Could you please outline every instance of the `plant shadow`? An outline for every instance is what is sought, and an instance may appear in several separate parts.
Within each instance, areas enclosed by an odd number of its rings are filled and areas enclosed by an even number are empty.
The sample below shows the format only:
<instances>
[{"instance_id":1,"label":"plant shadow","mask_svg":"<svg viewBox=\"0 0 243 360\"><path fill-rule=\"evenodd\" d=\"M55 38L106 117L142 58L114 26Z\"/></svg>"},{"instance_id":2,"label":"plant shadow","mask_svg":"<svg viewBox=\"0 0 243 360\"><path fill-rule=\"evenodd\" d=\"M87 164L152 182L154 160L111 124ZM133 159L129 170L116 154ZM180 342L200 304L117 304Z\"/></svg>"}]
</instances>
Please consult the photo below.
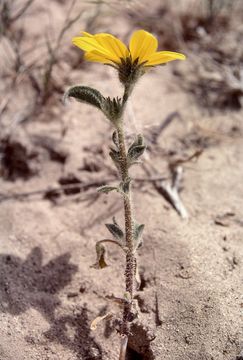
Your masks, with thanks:
<instances>
[{"instance_id":1,"label":"plant shadow","mask_svg":"<svg viewBox=\"0 0 243 360\"><path fill-rule=\"evenodd\" d=\"M90 334L89 320L87 315L88 311L86 306L78 309L75 314L69 314L58 317L55 316L55 311L61 304L58 294L63 288L71 282L73 275L77 272L78 267L70 262L70 253L65 253L55 258L51 259L48 263L44 264L43 253L41 247L34 247L24 260L20 257L10 254L0 254L0 313L7 313L14 316L18 316L32 308L36 309L47 320L50 325L50 329L44 333L45 338L52 342L57 342L68 348L76 354L78 359L91 359L102 360L102 350Z\"/></svg>"},{"instance_id":2,"label":"plant shadow","mask_svg":"<svg viewBox=\"0 0 243 360\"><path fill-rule=\"evenodd\" d=\"M85 304L85 306L78 310L76 314L72 315L65 315L58 318L54 321L50 329L44 334L47 339L52 342L56 342L68 348L72 351L76 353L77 360L81 359L84 360L102 360L102 350L100 345L96 343L94 339L91 335L90 324L88 317L88 310Z\"/></svg>"},{"instance_id":3,"label":"plant shadow","mask_svg":"<svg viewBox=\"0 0 243 360\"><path fill-rule=\"evenodd\" d=\"M40 247L35 247L24 260L14 255L8 254L0 254L0 296L1 300L0 307L0 312L4 313L8 313L15 316L23 313L30 308L33 308L40 312L46 320L50 323L54 321L54 312L56 307L60 305L60 301L57 294L62 289L71 281L72 277L78 270L77 266L69 262L70 258L70 253L63 254L49 261L47 264L43 265L43 253Z\"/></svg>"}]
</instances>

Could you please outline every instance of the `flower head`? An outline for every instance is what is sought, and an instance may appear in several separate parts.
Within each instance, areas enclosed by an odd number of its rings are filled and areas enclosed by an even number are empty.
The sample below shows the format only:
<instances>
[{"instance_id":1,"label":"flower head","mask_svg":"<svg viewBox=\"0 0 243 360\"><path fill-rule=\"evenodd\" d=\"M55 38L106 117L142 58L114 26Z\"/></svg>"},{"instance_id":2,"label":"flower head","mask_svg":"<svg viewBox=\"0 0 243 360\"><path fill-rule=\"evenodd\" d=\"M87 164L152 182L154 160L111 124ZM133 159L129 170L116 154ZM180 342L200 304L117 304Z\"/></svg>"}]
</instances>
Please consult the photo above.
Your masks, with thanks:
<instances>
[{"instance_id":1,"label":"flower head","mask_svg":"<svg viewBox=\"0 0 243 360\"><path fill-rule=\"evenodd\" d=\"M72 38L73 44L85 51L85 60L111 65L118 69L120 79L124 84L128 81L133 81L144 73L147 68L167 63L167 62L179 59L180 60L184 60L185 56L180 53L167 51L157 51L158 45L157 39L149 32L142 30L138 30L133 33L130 40L129 48L121 41L113 35L105 33L101 33L93 35L86 32L82 32L82 36Z\"/></svg>"}]
</instances>

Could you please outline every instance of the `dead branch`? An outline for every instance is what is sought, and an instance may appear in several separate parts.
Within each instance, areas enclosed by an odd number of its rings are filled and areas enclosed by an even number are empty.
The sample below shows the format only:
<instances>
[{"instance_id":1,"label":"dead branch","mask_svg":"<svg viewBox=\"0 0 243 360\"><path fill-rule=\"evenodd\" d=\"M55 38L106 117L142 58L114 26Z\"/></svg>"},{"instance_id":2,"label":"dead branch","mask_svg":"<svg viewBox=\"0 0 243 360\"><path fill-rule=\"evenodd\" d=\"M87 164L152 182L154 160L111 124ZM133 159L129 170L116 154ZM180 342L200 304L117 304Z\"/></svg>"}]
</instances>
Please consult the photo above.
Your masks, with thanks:
<instances>
[{"instance_id":1,"label":"dead branch","mask_svg":"<svg viewBox=\"0 0 243 360\"><path fill-rule=\"evenodd\" d=\"M58 35L54 46L52 46L48 38L46 41L49 56L44 73L44 80L43 89L42 102L45 102L48 97L49 88L52 75L53 68L56 63L57 63L58 59L58 54L61 42L67 30L76 22L77 22L84 13L83 9L75 16L71 19L71 13L76 3L76 0L73 0L67 13L67 15L64 21L63 27L61 29Z\"/></svg>"},{"instance_id":2,"label":"dead branch","mask_svg":"<svg viewBox=\"0 0 243 360\"><path fill-rule=\"evenodd\" d=\"M177 166L173 168L173 169L171 182L168 182L160 181L160 183L156 185L157 189L161 192L166 200L173 206L180 216L184 219L188 219L189 216L187 211L179 195L179 190L182 179L183 174L183 170L182 166Z\"/></svg>"},{"instance_id":3,"label":"dead branch","mask_svg":"<svg viewBox=\"0 0 243 360\"><path fill-rule=\"evenodd\" d=\"M150 131L150 133L147 137L149 141L153 144L157 144L159 138L161 134L172 122L174 120L177 118L180 120L182 119L180 113L177 111L175 111L168 114L168 115L160 124Z\"/></svg>"},{"instance_id":4,"label":"dead branch","mask_svg":"<svg viewBox=\"0 0 243 360\"><path fill-rule=\"evenodd\" d=\"M203 153L203 149L201 148L199 149L197 149L193 154L188 156L184 158L180 158L175 160L170 161L169 163L169 167L172 173L173 173L173 169L181 165L189 162L195 159L197 160L202 153Z\"/></svg>"},{"instance_id":5,"label":"dead branch","mask_svg":"<svg viewBox=\"0 0 243 360\"><path fill-rule=\"evenodd\" d=\"M183 175L183 169L182 165L191 161L199 158L203 151L203 149L198 149L192 154L188 156L183 158L179 158L172 161L169 161L168 165L171 175L170 181L163 179L158 182L154 181L154 185L158 192L162 194L163 196L173 207L183 219L188 219L189 215L181 199L179 194ZM151 175L149 170L144 166L145 172L149 175Z\"/></svg>"},{"instance_id":6,"label":"dead branch","mask_svg":"<svg viewBox=\"0 0 243 360\"><path fill-rule=\"evenodd\" d=\"M114 181L118 179L115 178L109 178L105 179L99 180L94 180L89 182L83 183L67 184L60 186L53 187L49 187L44 189L34 190L34 191L18 193L7 194L0 193L0 202L11 200L19 200L33 196L38 195L59 194L68 190L73 190L77 189L80 191L85 191L92 187L98 187L104 184L105 183L109 183ZM151 182L162 181L166 179L167 178L159 176L155 176L150 178L146 178L140 177L134 178L135 181L140 182Z\"/></svg>"},{"instance_id":7,"label":"dead branch","mask_svg":"<svg viewBox=\"0 0 243 360\"><path fill-rule=\"evenodd\" d=\"M2 194L0 194L0 202L2 202L8 200L16 200L25 198L36 195L39 195L55 193L60 193L66 190L70 190L77 189L77 187L80 191L89 189L91 187L97 187L103 184L104 180L100 181L97 180L84 183L67 184L65 185L47 188L28 192L18 193L8 195ZM108 179L109 182L112 179Z\"/></svg>"},{"instance_id":8,"label":"dead branch","mask_svg":"<svg viewBox=\"0 0 243 360\"><path fill-rule=\"evenodd\" d=\"M4 1L1 1L0 15L0 34L5 35L8 31L12 24L20 18L27 10L32 4L35 0L27 0L26 2L18 12L14 15L11 14L12 10L11 8L12 4L10 6L10 1L6 0L2 0Z\"/></svg>"},{"instance_id":9,"label":"dead branch","mask_svg":"<svg viewBox=\"0 0 243 360\"><path fill-rule=\"evenodd\" d=\"M154 187L173 207L183 219L187 219L189 217L184 205L183 204L180 198L179 194L180 186L182 179L183 170L181 166L176 166L172 167L168 166L171 172L171 177L170 181L164 179L159 181L154 181ZM143 168L147 175L151 176L151 172L143 163Z\"/></svg>"},{"instance_id":10,"label":"dead branch","mask_svg":"<svg viewBox=\"0 0 243 360\"><path fill-rule=\"evenodd\" d=\"M11 17L10 20L12 22L13 22L19 19L26 11L32 4L35 0L28 0L23 6L17 13L17 14Z\"/></svg>"}]
</instances>

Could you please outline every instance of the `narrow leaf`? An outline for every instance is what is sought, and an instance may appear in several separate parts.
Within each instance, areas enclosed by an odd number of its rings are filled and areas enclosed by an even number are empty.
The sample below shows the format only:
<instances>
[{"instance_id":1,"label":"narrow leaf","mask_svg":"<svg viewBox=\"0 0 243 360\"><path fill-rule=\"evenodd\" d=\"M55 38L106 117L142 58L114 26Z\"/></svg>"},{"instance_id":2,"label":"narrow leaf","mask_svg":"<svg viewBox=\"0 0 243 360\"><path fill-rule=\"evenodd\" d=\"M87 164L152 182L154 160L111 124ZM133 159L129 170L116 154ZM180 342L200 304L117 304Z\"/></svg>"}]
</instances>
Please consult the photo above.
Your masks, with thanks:
<instances>
[{"instance_id":1,"label":"narrow leaf","mask_svg":"<svg viewBox=\"0 0 243 360\"><path fill-rule=\"evenodd\" d=\"M115 216L112 217L113 224L117 225L118 226L119 226L116 220Z\"/></svg>"},{"instance_id":2,"label":"narrow leaf","mask_svg":"<svg viewBox=\"0 0 243 360\"><path fill-rule=\"evenodd\" d=\"M140 249L142 247L143 243L143 239L141 238L140 238L137 240L136 247L135 246L136 250Z\"/></svg>"},{"instance_id":3,"label":"narrow leaf","mask_svg":"<svg viewBox=\"0 0 243 360\"><path fill-rule=\"evenodd\" d=\"M129 192L130 186L132 180L129 176L127 179L120 183L120 187L121 189L125 194Z\"/></svg>"},{"instance_id":4,"label":"narrow leaf","mask_svg":"<svg viewBox=\"0 0 243 360\"><path fill-rule=\"evenodd\" d=\"M112 138L113 142L118 149L119 149L119 146L118 135L117 131L114 131L112 135Z\"/></svg>"},{"instance_id":5,"label":"narrow leaf","mask_svg":"<svg viewBox=\"0 0 243 360\"><path fill-rule=\"evenodd\" d=\"M132 163L138 159L144 152L146 148L146 146L142 145L138 145L133 147L128 151L128 161L129 159L130 163Z\"/></svg>"},{"instance_id":6,"label":"narrow leaf","mask_svg":"<svg viewBox=\"0 0 243 360\"><path fill-rule=\"evenodd\" d=\"M138 240L141 236L145 226L144 224L134 224L134 240Z\"/></svg>"},{"instance_id":7,"label":"narrow leaf","mask_svg":"<svg viewBox=\"0 0 243 360\"><path fill-rule=\"evenodd\" d=\"M102 110L102 105L104 101L104 98L101 93L97 90L90 87L84 86L73 86L75 87L71 87L69 90L68 89L64 95L64 102L65 102L67 98L72 97L76 99L77 101L89 104L101 110Z\"/></svg>"},{"instance_id":8,"label":"narrow leaf","mask_svg":"<svg viewBox=\"0 0 243 360\"><path fill-rule=\"evenodd\" d=\"M120 156L119 151L117 151L112 148L110 148L110 150L109 154L114 163L117 168L119 168L120 158Z\"/></svg>"},{"instance_id":9,"label":"narrow leaf","mask_svg":"<svg viewBox=\"0 0 243 360\"><path fill-rule=\"evenodd\" d=\"M96 189L98 190L96 191L101 192L107 194L112 191L114 190L118 191L118 188L114 186L105 185L100 187Z\"/></svg>"},{"instance_id":10,"label":"narrow leaf","mask_svg":"<svg viewBox=\"0 0 243 360\"><path fill-rule=\"evenodd\" d=\"M144 139L142 135L140 134L138 134L133 142L130 146L128 150L128 154L134 147L138 146L140 146L144 145Z\"/></svg>"},{"instance_id":11,"label":"narrow leaf","mask_svg":"<svg viewBox=\"0 0 243 360\"><path fill-rule=\"evenodd\" d=\"M123 240L124 238L124 234L122 230L117 223L115 224L105 224L105 225L112 235L118 240Z\"/></svg>"},{"instance_id":12,"label":"narrow leaf","mask_svg":"<svg viewBox=\"0 0 243 360\"><path fill-rule=\"evenodd\" d=\"M106 97L108 98L104 98L102 104L102 110L108 119L115 123L117 122L117 121L121 116L123 111L122 102L120 98L114 98Z\"/></svg>"}]
</instances>

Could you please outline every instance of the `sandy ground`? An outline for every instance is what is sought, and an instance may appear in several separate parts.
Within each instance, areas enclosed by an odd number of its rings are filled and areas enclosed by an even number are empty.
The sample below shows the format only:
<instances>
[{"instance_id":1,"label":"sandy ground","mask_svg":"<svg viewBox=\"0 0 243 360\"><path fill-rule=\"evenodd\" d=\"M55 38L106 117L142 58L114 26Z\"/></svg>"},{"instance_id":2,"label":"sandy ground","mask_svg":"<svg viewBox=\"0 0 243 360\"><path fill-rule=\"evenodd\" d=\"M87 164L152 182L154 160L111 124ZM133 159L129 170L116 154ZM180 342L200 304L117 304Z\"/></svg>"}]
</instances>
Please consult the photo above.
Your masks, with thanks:
<instances>
[{"instance_id":1,"label":"sandy ground","mask_svg":"<svg viewBox=\"0 0 243 360\"><path fill-rule=\"evenodd\" d=\"M211 116L201 112L191 97L182 90L172 71L187 65L183 63L155 69L145 75L135 89L126 117L128 137L139 131L144 132L148 141L152 130L176 110L180 115L161 134L154 149L148 150L143 159L145 165L152 166L161 176L168 175L167 159L191 155L200 142L204 150L199 158L182 166L184 170L181 197L189 213L189 220L183 220L158 192L151 182L134 183L134 208L137 220L145 225L144 244L138 254L142 285L136 296L140 314L133 327L128 359L167 360L240 360L242 348L242 321L243 205L243 179L242 111L235 112L223 111ZM95 188L75 194L64 194L52 201L41 194L20 198L2 199L0 205L0 360L93 360L118 360L119 338L114 320L101 323L95 332L90 330L90 322L97 316L111 311L120 316L120 311L106 296L123 296L123 255L114 247L109 248L109 267L99 271L90 267L95 261L95 243L108 235L103 224L111 221L113 214L122 224L123 220L122 204L118 194L96 196ZM72 101L65 108L60 102L50 103L38 118L14 129L14 136L22 138L30 152L37 151L37 156L29 160L36 172L26 180L17 176L13 181L1 179L1 194L29 192L60 185L60 179L74 177L83 184L91 181L104 182L111 177L112 164L108 156L108 147L110 143L111 127L96 110ZM87 64L81 69L73 70L66 86L82 83L96 88L106 95L120 94L121 90L113 70L98 64ZM39 144L44 139L66 155L64 162L58 160ZM116 22L115 33L126 34L131 30L125 20L121 29L121 19ZM138 166L131 171L134 177L148 177ZM104 19L102 30L111 31L112 23ZM53 11L60 11L61 5L52 3ZM80 26L71 30L73 35ZM62 137L63 126L66 131Z\"/></svg>"}]
</instances>

